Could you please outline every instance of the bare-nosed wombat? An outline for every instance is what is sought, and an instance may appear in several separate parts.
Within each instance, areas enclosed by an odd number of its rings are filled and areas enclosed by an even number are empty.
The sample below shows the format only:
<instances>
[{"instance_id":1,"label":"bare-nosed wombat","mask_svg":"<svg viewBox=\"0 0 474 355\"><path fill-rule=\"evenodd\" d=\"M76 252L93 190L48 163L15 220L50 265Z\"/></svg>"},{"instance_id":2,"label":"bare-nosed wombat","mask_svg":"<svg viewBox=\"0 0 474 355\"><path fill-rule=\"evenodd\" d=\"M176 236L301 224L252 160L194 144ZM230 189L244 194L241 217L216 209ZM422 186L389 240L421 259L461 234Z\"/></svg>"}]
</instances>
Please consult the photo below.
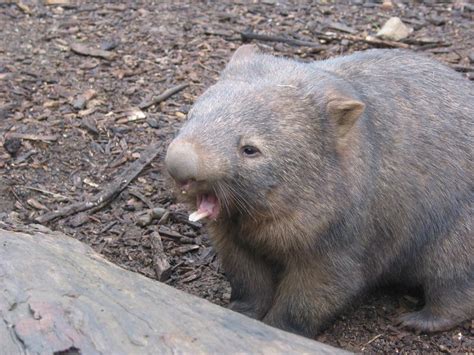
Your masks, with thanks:
<instances>
[{"instance_id":1,"label":"bare-nosed wombat","mask_svg":"<svg viewBox=\"0 0 474 355\"><path fill-rule=\"evenodd\" d=\"M363 292L381 284L394 283L423 288L424 307L419 311L401 316L400 323L404 326L427 332L447 329L474 316L474 238L472 230L474 85L454 71L435 61L406 51L392 50L370 50L339 58L310 63L303 63L259 53L254 46L246 45L237 50L218 81L199 98L189 113L189 119L169 147L166 159L167 168L187 199L197 204L197 210L189 217L195 220L207 217L209 231L232 287L231 308L283 329L309 336L315 335L337 313Z\"/></svg>"}]
</instances>

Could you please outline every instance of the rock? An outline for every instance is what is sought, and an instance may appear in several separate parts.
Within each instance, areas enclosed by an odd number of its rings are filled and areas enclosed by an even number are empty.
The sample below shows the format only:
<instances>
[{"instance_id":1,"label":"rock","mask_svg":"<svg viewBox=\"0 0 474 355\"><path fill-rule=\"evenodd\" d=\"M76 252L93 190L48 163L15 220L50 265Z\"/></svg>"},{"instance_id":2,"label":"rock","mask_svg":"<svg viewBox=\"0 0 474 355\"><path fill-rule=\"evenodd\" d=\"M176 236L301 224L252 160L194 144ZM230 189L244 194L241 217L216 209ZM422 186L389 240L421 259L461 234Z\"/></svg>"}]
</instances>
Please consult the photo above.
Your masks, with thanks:
<instances>
[{"instance_id":1,"label":"rock","mask_svg":"<svg viewBox=\"0 0 474 355\"><path fill-rule=\"evenodd\" d=\"M13 157L15 157L17 154L22 145L22 143L20 139L16 138L6 138L3 145L6 151Z\"/></svg>"},{"instance_id":2,"label":"rock","mask_svg":"<svg viewBox=\"0 0 474 355\"><path fill-rule=\"evenodd\" d=\"M149 210L144 213L140 214L140 215L137 219L137 224L142 227L146 226L152 223L153 220L161 218L166 213L166 209L158 207Z\"/></svg>"},{"instance_id":3,"label":"rock","mask_svg":"<svg viewBox=\"0 0 474 355\"><path fill-rule=\"evenodd\" d=\"M382 10L389 11L387 10L392 10L394 6L393 5L392 1L390 0L384 0L382 4Z\"/></svg>"},{"instance_id":4,"label":"rock","mask_svg":"<svg viewBox=\"0 0 474 355\"><path fill-rule=\"evenodd\" d=\"M446 18L442 16L434 15L433 15L428 18L428 20L429 22L436 26L441 26L445 24L446 22Z\"/></svg>"},{"instance_id":5,"label":"rock","mask_svg":"<svg viewBox=\"0 0 474 355\"><path fill-rule=\"evenodd\" d=\"M68 220L68 225L74 228L76 228L89 222L89 216L87 213L83 212L80 213L75 215Z\"/></svg>"},{"instance_id":6,"label":"rock","mask_svg":"<svg viewBox=\"0 0 474 355\"><path fill-rule=\"evenodd\" d=\"M160 125L158 119L154 117L148 117L146 121L149 126L156 129L160 128Z\"/></svg>"},{"instance_id":7,"label":"rock","mask_svg":"<svg viewBox=\"0 0 474 355\"><path fill-rule=\"evenodd\" d=\"M376 34L377 37L382 37L389 40L399 41L409 36L413 31L413 29L407 26L402 22L400 18L396 17L390 18Z\"/></svg>"},{"instance_id":8,"label":"rock","mask_svg":"<svg viewBox=\"0 0 474 355\"><path fill-rule=\"evenodd\" d=\"M470 63L474 63L474 51L471 51L468 56L469 58Z\"/></svg>"},{"instance_id":9,"label":"rock","mask_svg":"<svg viewBox=\"0 0 474 355\"><path fill-rule=\"evenodd\" d=\"M101 42L100 47L100 49L107 51L110 51L114 49L120 45L121 41L122 40L118 37L111 37L113 38L109 38Z\"/></svg>"},{"instance_id":10,"label":"rock","mask_svg":"<svg viewBox=\"0 0 474 355\"><path fill-rule=\"evenodd\" d=\"M81 110L85 108L88 101L92 99L97 95L96 91L92 89L88 89L88 90L77 96L77 97L72 103L73 107L77 110Z\"/></svg>"}]
</instances>

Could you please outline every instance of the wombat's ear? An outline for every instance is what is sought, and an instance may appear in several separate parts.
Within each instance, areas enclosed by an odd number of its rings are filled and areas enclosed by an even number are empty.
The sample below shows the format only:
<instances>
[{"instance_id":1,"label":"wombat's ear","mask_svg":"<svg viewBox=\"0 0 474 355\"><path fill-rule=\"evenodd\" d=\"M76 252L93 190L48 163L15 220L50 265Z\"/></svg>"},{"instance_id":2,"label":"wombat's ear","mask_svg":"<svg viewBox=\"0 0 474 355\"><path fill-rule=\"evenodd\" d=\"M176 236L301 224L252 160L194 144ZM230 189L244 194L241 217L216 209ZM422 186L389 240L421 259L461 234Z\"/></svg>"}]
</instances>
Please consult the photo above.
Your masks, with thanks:
<instances>
[{"instance_id":1,"label":"wombat's ear","mask_svg":"<svg viewBox=\"0 0 474 355\"><path fill-rule=\"evenodd\" d=\"M354 124L364 111L365 107L364 103L354 99L342 96L335 96L330 99L327 105L327 111L330 118L332 120L336 123L338 137L341 138L345 136L349 131Z\"/></svg>"},{"instance_id":2,"label":"wombat's ear","mask_svg":"<svg viewBox=\"0 0 474 355\"><path fill-rule=\"evenodd\" d=\"M239 47L234 53L231 58L229 63L233 63L239 61L246 60L254 55L259 53L259 50L257 46L253 44L247 44Z\"/></svg>"}]
</instances>

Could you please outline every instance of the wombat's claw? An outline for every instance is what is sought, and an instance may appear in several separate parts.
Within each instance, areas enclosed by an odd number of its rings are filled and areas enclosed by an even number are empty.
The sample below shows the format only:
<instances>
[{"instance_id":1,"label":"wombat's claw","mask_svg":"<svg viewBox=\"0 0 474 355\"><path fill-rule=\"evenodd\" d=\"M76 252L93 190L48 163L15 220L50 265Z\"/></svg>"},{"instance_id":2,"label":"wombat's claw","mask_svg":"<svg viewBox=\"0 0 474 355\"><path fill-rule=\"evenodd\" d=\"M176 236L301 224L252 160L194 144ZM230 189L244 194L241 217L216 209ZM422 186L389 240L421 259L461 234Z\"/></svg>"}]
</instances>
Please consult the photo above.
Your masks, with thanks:
<instances>
[{"instance_id":1,"label":"wombat's claw","mask_svg":"<svg viewBox=\"0 0 474 355\"><path fill-rule=\"evenodd\" d=\"M422 310L415 312L405 314L399 317L397 322L400 327L409 329L413 330L417 333L429 333L442 331L447 330L451 328L456 325L456 321L434 315L430 312L426 310Z\"/></svg>"}]
</instances>

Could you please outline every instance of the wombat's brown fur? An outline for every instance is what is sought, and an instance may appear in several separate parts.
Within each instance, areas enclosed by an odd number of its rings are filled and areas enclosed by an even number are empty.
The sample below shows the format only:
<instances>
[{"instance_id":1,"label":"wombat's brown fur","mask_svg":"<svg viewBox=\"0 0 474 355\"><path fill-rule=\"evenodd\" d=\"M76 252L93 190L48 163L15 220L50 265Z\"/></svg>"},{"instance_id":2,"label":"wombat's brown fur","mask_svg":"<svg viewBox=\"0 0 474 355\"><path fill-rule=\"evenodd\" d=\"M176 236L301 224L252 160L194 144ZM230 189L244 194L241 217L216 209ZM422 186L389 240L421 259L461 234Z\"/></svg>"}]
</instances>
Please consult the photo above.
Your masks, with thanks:
<instances>
[{"instance_id":1,"label":"wombat's brown fur","mask_svg":"<svg viewBox=\"0 0 474 355\"><path fill-rule=\"evenodd\" d=\"M371 50L344 57L312 63L302 63L258 53L253 46L243 46L236 52L217 83L202 95L189 113L189 120L169 147L166 162L169 171L190 201L197 201L199 211L190 218L210 217L209 231L232 287L231 308L283 329L312 337L339 311L364 291L384 283L398 283L423 289L425 305L420 311L404 315L399 319L402 325L422 331L444 330L474 316L474 241L472 229L474 88L472 84L452 70L428 58L400 50Z\"/></svg>"}]
</instances>

